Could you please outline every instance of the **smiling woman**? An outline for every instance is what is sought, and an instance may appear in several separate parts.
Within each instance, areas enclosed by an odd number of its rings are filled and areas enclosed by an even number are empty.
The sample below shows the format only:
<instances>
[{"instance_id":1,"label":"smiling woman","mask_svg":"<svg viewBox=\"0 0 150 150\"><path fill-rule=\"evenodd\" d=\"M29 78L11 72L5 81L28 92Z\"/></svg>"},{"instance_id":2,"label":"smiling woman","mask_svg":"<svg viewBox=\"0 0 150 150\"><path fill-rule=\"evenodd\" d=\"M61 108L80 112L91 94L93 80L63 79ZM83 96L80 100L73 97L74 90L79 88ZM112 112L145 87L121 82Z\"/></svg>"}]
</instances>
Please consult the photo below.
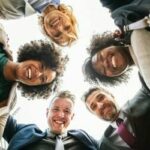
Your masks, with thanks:
<instances>
[{"instance_id":1,"label":"smiling woman","mask_svg":"<svg viewBox=\"0 0 150 150\"><path fill-rule=\"evenodd\" d=\"M133 60L128 47L121 41L115 39L112 32L108 31L98 35L93 35L89 48L87 49L90 55L85 61L83 67L83 72L87 81L98 84L100 82L106 85L117 85L123 82L126 82L129 77L129 72L134 64Z\"/></svg>"},{"instance_id":2,"label":"smiling woman","mask_svg":"<svg viewBox=\"0 0 150 150\"><path fill-rule=\"evenodd\" d=\"M73 14L71 8L66 6L63 4L62 4L57 7L59 8L57 8L52 5L48 6L43 13L45 15L39 17L40 19L40 24L42 24L44 30L43 30L45 34L49 37L50 37L58 44L62 46L72 45L70 44L77 39L77 29L76 25L77 23L76 19Z\"/></svg>"},{"instance_id":3,"label":"smiling woman","mask_svg":"<svg viewBox=\"0 0 150 150\"><path fill-rule=\"evenodd\" d=\"M24 84L31 86L36 85L34 86L38 85L42 85L50 83L55 79L56 75L56 71L54 71L50 68L45 68L45 66L41 63L43 62L32 60L29 60L16 64L15 69L16 80L23 83Z\"/></svg>"},{"instance_id":4,"label":"smiling woman","mask_svg":"<svg viewBox=\"0 0 150 150\"><path fill-rule=\"evenodd\" d=\"M57 49L51 44L47 41L44 41L40 40L38 41L34 41L25 44L21 47L20 48L18 52L18 62L19 62L16 66L16 80L19 80L19 87L21 88L22 92L23 95L26 96L30 95L30 97L38 96L43 97L47 97L59 87L59 81L61 76L62 76L65 69L65 65L68 59L67 57L63 57L61 51Z\"/></svg>"},{"instance_id":5,"label":"smiling woman","mask_svg":"<svg viewBox=\"0 0 150 150\"><path fill-rule=\"evenodd\" d=\"M60 4L60 0L1 0L0 3L0 19L15 19L31 15L36 13L37 11L40 15L40 25L43 30L43 32L47 35L50 40L58 44L58 45L65 46L71 45L71 43L77 39L77 24L76 19L73 13L72 9L63 4ZM56 22L53 20L57 20ZM55 35L59 35L59 37L57 36Z\"/></svg>"}]
</instances>

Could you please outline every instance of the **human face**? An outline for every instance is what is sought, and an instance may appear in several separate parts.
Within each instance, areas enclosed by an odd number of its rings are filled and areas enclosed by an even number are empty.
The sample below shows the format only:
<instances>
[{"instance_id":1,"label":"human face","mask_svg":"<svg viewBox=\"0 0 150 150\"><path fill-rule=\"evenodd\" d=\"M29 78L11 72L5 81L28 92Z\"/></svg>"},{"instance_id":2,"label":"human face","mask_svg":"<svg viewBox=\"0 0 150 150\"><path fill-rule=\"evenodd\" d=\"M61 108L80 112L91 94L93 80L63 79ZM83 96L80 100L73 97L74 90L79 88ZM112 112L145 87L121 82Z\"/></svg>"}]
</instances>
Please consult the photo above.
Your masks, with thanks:
<instances>
[{"instance_id":1,"label":"human face","mask_svg":"<svg viewBox=\"0 0 150 150\"><path fill-rule=\"evenodd\" d=\"M124 51L128 50L124 47L118 46L111 46L97 52L92 58L92 65L96 72L103 75L111 77L118 76L122 74L127 68L129 64L128 56L127 55Z\"/></svg>"},{"instance_id":2,"label":"human face","mask_svg":"<svg viewBox=\"0 0 150 150\"><path fill-rule=\"evenodd\" d=\"M47 35L51 37L52 39L53 40L62 45L63 45L67 42L69 41L69 37L71 30L72 26L70 18L65 14L58 10L53 10L51 11L47 14L44 16L44 27L47 34Z\"/></svg>"},{"instance_id":3,"label":"human face","mask_svg":"<svg viewBox=\"0 0 150 150\"><path fill-rule=\"evenodd\" d=\"M65 132L70 123L73 118L74 114L73 111L74 105L72 101L68 98L59 98L59 97L55 99L52 103L49 109L47 109L47 121L50 129L53 133L60 134Z\"/></svg>"},{"instance_id":4,"label":"human face","mask_svg":"<svg viewBox=\"0 0 150 150\"><path fill-rule=\"evenodd\" d=\"M17 64L16 71L16 77L17 81L22 82L22 83L30 86L43 85L51 82L55 79L56 75L56 72L52 70L49 68L45 68L45 67L42 62L34 60L26 60L28 61L24 61Z\"/></svg>"},{"instance_id":5,"label":"human face","mask_svg":"<svg viewBox=\"0 0 150 150\"><path fill-rule=\"evenodd\" d=\"M116 116L117 116L118 112L117 108L114 102L114 98L109 94L104 92L104 91L97 90L95 91L94 91L87 97L86 104L89 110L98 117L107 121L113 121Z\"/></svg>"}]
</instances>

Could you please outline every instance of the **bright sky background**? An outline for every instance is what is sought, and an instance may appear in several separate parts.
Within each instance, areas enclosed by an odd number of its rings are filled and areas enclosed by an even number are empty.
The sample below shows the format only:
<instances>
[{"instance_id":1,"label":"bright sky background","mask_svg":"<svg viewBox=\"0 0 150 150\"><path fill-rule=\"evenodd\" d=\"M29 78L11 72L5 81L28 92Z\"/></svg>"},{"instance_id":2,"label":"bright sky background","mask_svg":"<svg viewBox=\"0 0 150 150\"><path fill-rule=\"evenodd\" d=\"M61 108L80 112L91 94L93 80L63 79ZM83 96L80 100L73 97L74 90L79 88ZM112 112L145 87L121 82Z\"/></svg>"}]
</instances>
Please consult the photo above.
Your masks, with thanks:
<instances>
[{"instance_id":1,"label":"bright sky background","mask_svg":"<svg viewBox=\"0 0 150 150\"><path fill-rule=\"evenodd\" d=\"M107 9L102 8L99 0L62 0L66 4L71 5L77 18L79 26L79 39L74 45L69 48L63 48L63 52L69 55L70 60L68 64L67 63L67 68L63 79L62 90L69 90L73 92L77 97L76 102L76 115L70 127L71 128L81 128L85 130L90 134L97 139L99 139L108 125L108 123L100 120L94 116L90 114L83 104L80 99L83 94L88 88L92 86L85 82L83 77L82 70L82 65L84 61L87 56L86 49L89 45L90 40L93 34L97 33L101 33L107 30L114 30L115 27L109 13ZM11 21L1 21L3 24L9 36L10 40L10 46L13 52L14 58L15 58L16 52L19 46L23 44L32 40L39 39L44 39L44 37L41 33L37 24L37 14L32 16L28 17ZM32 101L28 101L24 98L20 96L20 92L18 92L18 103L16 108L19 107L21 108L15 116L19 122L26 123L36 123L43 131L46 127L47 129L46 116L45 114L48 101L38 100ZM140 83L138 79L136 67L132 74L128 84L124 84L121 86L113 88L111 87L107 88L116 96L116 100L121 107L128 99L129 99L133 96L140 87Z\"/></svg>"}]
</instances>

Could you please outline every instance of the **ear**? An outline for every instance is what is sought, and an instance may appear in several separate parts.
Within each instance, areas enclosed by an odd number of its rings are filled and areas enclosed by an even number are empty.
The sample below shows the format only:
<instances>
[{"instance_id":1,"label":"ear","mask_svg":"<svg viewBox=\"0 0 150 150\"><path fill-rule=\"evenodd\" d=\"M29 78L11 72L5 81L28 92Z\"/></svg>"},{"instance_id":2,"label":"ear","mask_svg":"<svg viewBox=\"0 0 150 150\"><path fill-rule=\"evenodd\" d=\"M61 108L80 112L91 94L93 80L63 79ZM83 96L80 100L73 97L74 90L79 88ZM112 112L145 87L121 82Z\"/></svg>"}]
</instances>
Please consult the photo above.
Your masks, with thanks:
<instances>
[{"instance_id":1,"label":"ear","mask_svg":"<svg viewBox=\"0 0 150 150\"><path fill-rule=\"evenodd\" d=\"M75 114L73 112L71 119L72 121L73 119Z\"/></svg>"},{"instance_id":2,"label":"ear","mask_svg":"<svg viewBox=\"0 0 150 150\"><path fill-rule=\"evenodd\" d=\"M46 112L46 117L48 117L49 109L47 107Z\"/></svg>"}]
</instances>

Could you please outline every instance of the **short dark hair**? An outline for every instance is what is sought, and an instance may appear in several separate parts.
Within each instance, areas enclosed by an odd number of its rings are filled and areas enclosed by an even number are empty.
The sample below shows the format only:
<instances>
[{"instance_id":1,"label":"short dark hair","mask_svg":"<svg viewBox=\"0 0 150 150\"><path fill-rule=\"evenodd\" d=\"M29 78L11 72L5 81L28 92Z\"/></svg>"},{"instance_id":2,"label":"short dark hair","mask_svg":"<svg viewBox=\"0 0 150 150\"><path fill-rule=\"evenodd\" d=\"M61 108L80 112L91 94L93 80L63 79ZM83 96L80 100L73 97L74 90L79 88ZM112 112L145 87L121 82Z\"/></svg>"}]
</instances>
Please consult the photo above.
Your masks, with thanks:
<instances>
[{"instance_id":1,"label":"short dark hair","mask_svg":"<svg viewBox=\"0 0 150 150\"><path fill-rule=\"evenodd\" d=\"M90 55L85 61L82 68L83 73L85 76L85 78L88 82L96 84L100 84L98 83L100 82L107 86L108 85L117 85L121 83L122 82L127 82L128 78L129 78L129 74L132 69L133 68L128 68L124 73L118 76L113 77L109 77L96 72L92 65L92 64L91 60L94 55L99 51L103 50L103 49L108 47L111 46L125 46L125 45L122 41L116 40L111 32L107 31L108 32L104 32L101 36L100 34L93 35L90 46L87 49L87 50ZM125 51L128 56L132 59L128 51L127 52Z\"/></svg>"},{"instance_id":2,"label":"short dark hair","mask_svg":"<svg viewBox=\"0 0 150 150\"><path fill-rule=\"evenodd\" d=\"M82 97L82 101L85 102L86 102L87 99L89 95L91 95L94 91L98 91L99 90L104 92L112 96L113 97L115 96L111 94L113 93L111 93L107 90L101 87L93 87L91 88L86 92L85 93Z\"/></svg>"},{"instance_id":3,"label":"short dark hair","mask_svg":"<svg viewBox=\"0 0 150 150\"><path fill-rule=\"evenodd\" d=\"M68 58L67 56L63 56L60 50L55 47L53 43L51 43L48 41L39 40L35 40L25 44L19 48L17 61L20 62L22 62L28 60L34 60L41 61L46 68L49 68L56 72L56 76L54 80L50 83L44 85L30 86L24 84L20 82L19 83L19 87L22 91L22 95L26 97L35 98L33 97L42 98L48 98L48 97L51 93L56 91L58 89L60 81L60 77L63 76L63 73L65 69L65 65L68 60Z\"/></svg>"},{"instance_id":4,"label":"short dark hair","mask_svg":"<svg viewBox=\"0 0 150 150\"><path fill-rule=\"evenodd\" d=\"M70 92L71 91L65 90L67 91L62 91L56 94L50 102L49 106L50 108L50 105L53 104L51 103L57 99L55 98L66 98L70 99L73 103L74 105L75 103L75 95Z\"/></svg>"}]
</instances>

